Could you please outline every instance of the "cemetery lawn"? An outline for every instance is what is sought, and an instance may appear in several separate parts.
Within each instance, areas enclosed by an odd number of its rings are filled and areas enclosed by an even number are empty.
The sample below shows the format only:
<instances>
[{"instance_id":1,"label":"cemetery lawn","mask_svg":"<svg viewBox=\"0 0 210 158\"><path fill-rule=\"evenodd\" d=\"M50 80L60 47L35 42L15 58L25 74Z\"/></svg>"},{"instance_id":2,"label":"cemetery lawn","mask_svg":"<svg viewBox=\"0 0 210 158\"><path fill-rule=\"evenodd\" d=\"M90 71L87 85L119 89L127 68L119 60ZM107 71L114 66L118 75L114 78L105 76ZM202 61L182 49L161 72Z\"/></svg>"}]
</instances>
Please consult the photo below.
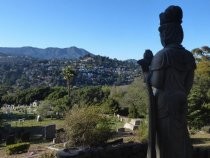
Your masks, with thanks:
<instances>
[{"instance_id":1,"label":"cemetery lawn","mask_svg":"<svg viewBox=\"0 0 210 158\"><path fill-rule=\"evenodd\" d=\"M10 123L12 127L24 127L39 126L44 126L52 124L56 124L56 128L62 128L64 125L64 120L62 119L54 119L46 118L48 119L44 119L43 121L38 122L35 120L26 120L23 122L16 121L12 121L8 122L10 121L7 122Z\"/></svg>"},{"instance_id":2,"label":"cemetery lawn","mask_svg":"<svg viewBox=\"0 0 210 158\"><path fill-rule=\"evenodd\" d=\"M45 118L45 119L39 122L38 123L35 119L31 120L26 120L22 122L23 121L19 122L18 120L12 121L7 121L7 123L11 124L12 127L25 127L40 126L44 126L52 124L56 124L56 128L59 129L59 128L63 128L65 124L64 121L64 119L57 119ZM119 128L122 128L124 124L124 122L122 122L113 117L111 117L111 127L114 131L115 130Z\"/></svg>"}]
</instances>

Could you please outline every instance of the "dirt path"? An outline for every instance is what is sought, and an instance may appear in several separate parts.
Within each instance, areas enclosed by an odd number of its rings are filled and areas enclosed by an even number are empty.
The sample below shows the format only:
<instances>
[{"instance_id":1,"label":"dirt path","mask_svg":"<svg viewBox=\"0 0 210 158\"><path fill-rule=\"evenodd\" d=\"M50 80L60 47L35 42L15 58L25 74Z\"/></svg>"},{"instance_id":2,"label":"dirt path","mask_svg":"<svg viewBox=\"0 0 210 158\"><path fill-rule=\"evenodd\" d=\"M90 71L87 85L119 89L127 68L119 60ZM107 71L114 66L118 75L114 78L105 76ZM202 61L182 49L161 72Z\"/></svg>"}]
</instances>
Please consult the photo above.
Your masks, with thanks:
<instances>
[{"instance_id":1,"label":"dirt path","mask_svg":"<svg viewBox=\"0 0 210 158\"><path fill-rule=\"evenodd\" d=\"M26 153L17 154L13 155L7 155L5 151L5 147L0 147L0 158L39 158L41 154L52 152L51 150L47 149L47 145L48 147L49 143L42 143L40 144L31 144L28 152Z\"/></svg>"}]
</instances>

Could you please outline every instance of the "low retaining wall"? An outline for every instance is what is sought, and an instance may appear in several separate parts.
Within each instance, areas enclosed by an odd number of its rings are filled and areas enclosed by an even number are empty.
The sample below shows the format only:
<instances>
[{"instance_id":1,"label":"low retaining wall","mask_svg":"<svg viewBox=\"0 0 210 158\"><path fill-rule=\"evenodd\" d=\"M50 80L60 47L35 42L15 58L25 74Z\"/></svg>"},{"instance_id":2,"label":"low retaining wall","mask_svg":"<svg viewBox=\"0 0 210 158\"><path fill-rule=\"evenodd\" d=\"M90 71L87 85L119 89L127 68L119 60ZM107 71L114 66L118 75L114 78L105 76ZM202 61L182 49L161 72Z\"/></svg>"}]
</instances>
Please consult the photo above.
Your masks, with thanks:
<instances>
[{"instance_id":1,"label":"low retaining wall","mask_svg":"<svg viewBox=\"0 0 210 158\"><path fill-rule=\"evenodd\" d=\"M125 143L127 144L122 144L114 146L110 146L102 148L102 147L97 148L93 148L82 150L78 152L77 151L73 152L69 152L69 155L68 152L58 151L56 156L58 157L56 158L73 158L71 157L78 158L145 158L146 156L147 145L146 144L134 143Z\"/></svg>"},{"instance_id":2,"label":"low retaining wall","mask_svg":"<svg viewBox=\"0 0 210 158\"><path fill-rule=\"evenodd\" d=\"M58 157L56 158L146 158L147 152L147 144L133 143L125 143L127 144L122 144L114 146L110 146L102 148L103 147L97 148L93 148L95 149L89 148L91 149L86 149L70 150L70 152L66 151L58 151L56 156ZM197 147L193 149L193 157L191 158L210 158L210 149Z\"/></svg>"}]
</instances>

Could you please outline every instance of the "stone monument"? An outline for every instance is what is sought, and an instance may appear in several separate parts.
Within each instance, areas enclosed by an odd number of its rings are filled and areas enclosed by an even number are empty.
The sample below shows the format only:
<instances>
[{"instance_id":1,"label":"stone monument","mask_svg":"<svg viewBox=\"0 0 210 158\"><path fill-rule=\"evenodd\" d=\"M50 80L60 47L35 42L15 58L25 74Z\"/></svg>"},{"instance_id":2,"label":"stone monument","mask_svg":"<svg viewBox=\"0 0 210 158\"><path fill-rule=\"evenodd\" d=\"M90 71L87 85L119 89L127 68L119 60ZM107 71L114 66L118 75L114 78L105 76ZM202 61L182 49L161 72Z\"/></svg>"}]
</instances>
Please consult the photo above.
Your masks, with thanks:
<instances>
[{"instance_id":1,"label":"stone monument","mask_svg":"<svg viewBox=\"0 0 210 158\"><path fill-rule=\"evenodd\" d=\"M44 131L44 138L47 139L51 139L55 138L56 130L56 125L54 124L50 125L45 126Z\"/></svg>"},{"instance_id":2,"label":"stone monument","mask_svg":"<svg viewBox=\"0 0 210 158\"><path fill-rule=\"evenodd\" d=\"M192 147L189 138L189 133L188 133L186 116L187 112L187 97L189 93L193 83L194 71L196 67L195 60L192 54L181 45L184 35L183 30L181 25L182 21L183 14L182 9L178 6L169 6L166 10L159 15L160 21L160 25L159 29L161 42L164 48L157 53L154 57L151 64L151 75L149 80L152 86L156 88L156 93L155 93L157 109L157 146L156 150L157 154L157 158L191 158L191 151Z\"/></svg>"},{"instance_id":3,"label":"stone monument","mask_svg":"<svg viewBox=\"0 0 210 158\"><path fill-rule=\"evenodd\" d=\"M161 44L163 45L163 49L161 50L154 56L150 65L145 62L140 61L139 65L147 66L148 68L144 68L144 75L145 73L147 78L146 81L154 88L155 104L155 127L151 128L155 130L157 138L156 139L156 155L151 157L164 158L192 158L192 147L189 139L189 135L187 127L187 122L186 118L187 112L187 97L189 93L193 83L194 71L196 67L195 60L191 52L187 50L181 45L184 35L183 30L181 25L182 21L183 14L182 9L178 6L169 6L166 10L159 15L160 21L160 26L159 28ZM151 155L150 153L147 155Z\"/></svg>"}]
</instances>

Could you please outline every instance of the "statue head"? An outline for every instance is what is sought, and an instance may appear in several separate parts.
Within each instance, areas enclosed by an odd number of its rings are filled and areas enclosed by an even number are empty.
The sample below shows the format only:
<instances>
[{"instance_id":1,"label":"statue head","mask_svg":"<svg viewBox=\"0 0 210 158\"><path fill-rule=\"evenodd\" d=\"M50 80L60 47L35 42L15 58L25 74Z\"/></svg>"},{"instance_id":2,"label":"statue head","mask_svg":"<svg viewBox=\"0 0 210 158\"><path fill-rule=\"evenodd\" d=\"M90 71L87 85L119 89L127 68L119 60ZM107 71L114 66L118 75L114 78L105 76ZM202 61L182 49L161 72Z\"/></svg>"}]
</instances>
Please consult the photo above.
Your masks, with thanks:
<instances>
[{"instance_id":1,"label":"statue head","mask_svg":"<svg viewBox=\"0 0 210 158\"><path fill-rule=\"evenodd\" d=\"M175 6L171 5L173 6L169 6L164 12L160 13L159 17L160 19L160 25L159 30L160 34L161 42L164 47L170 44L181 44L183 39L183 30L181 25L182 21L183 14L182 10L179 6Z\"/></svg>"}]
</instances>

